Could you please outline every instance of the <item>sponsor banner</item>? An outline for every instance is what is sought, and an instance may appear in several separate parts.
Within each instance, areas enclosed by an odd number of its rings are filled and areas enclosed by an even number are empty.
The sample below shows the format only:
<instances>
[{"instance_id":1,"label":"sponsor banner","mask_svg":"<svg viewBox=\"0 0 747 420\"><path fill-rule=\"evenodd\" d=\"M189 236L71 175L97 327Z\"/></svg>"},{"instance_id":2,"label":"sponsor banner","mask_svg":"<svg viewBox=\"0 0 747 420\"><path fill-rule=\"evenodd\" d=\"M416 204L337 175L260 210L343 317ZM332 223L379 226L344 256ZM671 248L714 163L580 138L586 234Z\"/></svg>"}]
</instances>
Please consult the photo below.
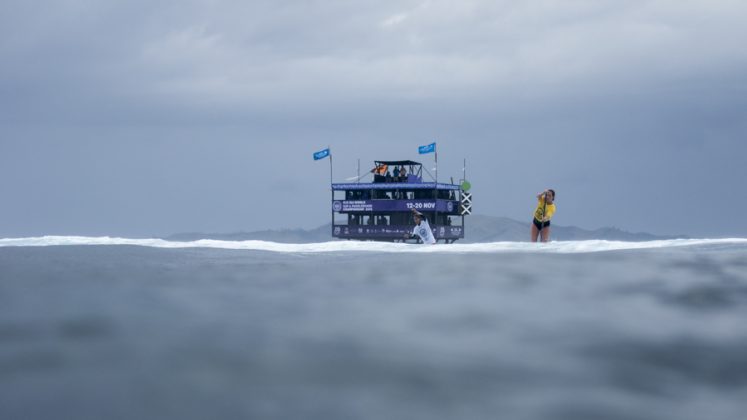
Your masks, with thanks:
<instances>
[{"instance_id":1,"label":"sponsor banner","mask_svg":"<svg viewBox=\"0 0 747 420\"><path fill-rule=\"evenodd\" d=\"M361 239L382 238L399 238L412 232L414 226L377 226L335 225L333 228L333 236L341 238ZM458 239L463 237L463 226L431 226L435 239Z\"/></svg>"},{"instance_id":2,"label":"sponsor banner","mask_svg":"<svg viewBox=\"0 0 747 420\"><path fill-rule=\"evenodd\" d=\"M337 209L337 208L341 209L335 211L348 212L373 212L373 201L363 200L346 200L344 201L336 201L332 208Z\"/></svg>"},{"instance_id":3,"label":"sponsor banner","mask_svg":"<svg viewBox=\"0 0 747 420\"><path fill-rule=\"evenodd\" d=\"M332 206L333 211L346 213L365 212L401 212L413 210L430 212L435 211L442 213L456 213L459 208L459 202L451 200L392 200L382 199L380 200L339 200L333 201Z\"/></svg>"}]
</instances>

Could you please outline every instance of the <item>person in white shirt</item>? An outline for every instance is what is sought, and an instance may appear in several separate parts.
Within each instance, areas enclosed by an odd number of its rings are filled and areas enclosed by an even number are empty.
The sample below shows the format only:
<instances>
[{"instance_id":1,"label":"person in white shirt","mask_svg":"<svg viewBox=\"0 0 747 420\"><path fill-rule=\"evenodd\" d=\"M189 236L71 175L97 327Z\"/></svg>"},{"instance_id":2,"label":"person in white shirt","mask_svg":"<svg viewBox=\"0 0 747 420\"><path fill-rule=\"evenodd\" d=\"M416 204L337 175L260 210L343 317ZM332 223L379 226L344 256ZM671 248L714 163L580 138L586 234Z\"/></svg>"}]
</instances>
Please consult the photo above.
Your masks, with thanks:
<instances>
[{"instance_id":1,"label":"person in white shirt","mask_svg":"<svg viewBox=\"0 0 747 420\"><path fill-rule=\"evenodd\" d=\"M423 215L423 214L412 208L413 213L413 217L415 221L416 225L413 230L412 234L406 234L406 238L420 237L420 238L424 244L435 244L436 242L432 231L427 220Z\"/></svg>"}]
</instances>

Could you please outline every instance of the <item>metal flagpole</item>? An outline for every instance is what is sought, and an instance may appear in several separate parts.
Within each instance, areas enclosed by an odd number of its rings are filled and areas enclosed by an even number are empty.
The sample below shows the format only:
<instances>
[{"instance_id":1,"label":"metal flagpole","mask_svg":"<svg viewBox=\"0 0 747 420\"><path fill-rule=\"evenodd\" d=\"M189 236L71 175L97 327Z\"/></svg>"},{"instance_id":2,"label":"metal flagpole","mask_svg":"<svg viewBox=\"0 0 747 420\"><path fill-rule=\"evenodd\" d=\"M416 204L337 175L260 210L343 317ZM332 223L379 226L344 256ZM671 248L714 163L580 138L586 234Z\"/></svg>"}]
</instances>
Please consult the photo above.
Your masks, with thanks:
<instances>
[{"instance_id":1,"label":"metal flagpole","mask_svg":"<svg viewBox=\"0 0 747 420\"><path fill-rule=\"evenodd\" d=\"M466 158L463 158L463 183L467 182L466 177ZM462 232L464 232L465 226L465 216L464 212L461 212L461 224ZM459 194L460 202L463 202L464 198L464 194L467 192L463 190L461 184L460 186L460 192Z\"/></svg>"},{"instance_id":2,"label":"metal flagpole","mask_svg":"<svg viewBox=\"0 0 747 420\"><path fill-rule=\"evenodd\" d=\"M329 154L330 168L330 187L331 187L333 180L333 175L332 158L331 149L328 145Z\"/></svg>"},{"instance_id":3,"label":"metal flagpole","mask_svg":"<svg viewBox=\"0 0 747 420\"><path fill-rule=\"evenodd\" d=\"M438 182L438 158L437 160L438 155L437 150L437 146L435 152L434 150L435 157L435 161L436 169L435 167L436 179L436 185Z\"/></svg>"},{"instance_id":4,"label":"metal flagpole","mask_svg":"<svg viewBox=\"0 0 747 420\"><path fill-rule=\"evenodd\" d=\"M331 148L328 144L328 150L330 166L330 183L331 199L330 206L332 206L334 202L334 191L332 187L333 179L333 172L332 159ZM331 213L331 227L332 233L333 235L334 227L334 210L332 210Z\"/></svg>"},{"instance_id":5,"label":"metal flagpole","mask_svg":"<svg viewBox=\"0 0 747 420\"><path fill-rule=\"evenodd\" d=\"M438 200L438 158L437 145L434 141L434 146L435 166L436 164L435 171L436 184L435 187L436 187L435 194L436 206L434 214L434 221L433 219L434 226L438 226L438 204L437 206Z\"/></svg>"}]
</instances>

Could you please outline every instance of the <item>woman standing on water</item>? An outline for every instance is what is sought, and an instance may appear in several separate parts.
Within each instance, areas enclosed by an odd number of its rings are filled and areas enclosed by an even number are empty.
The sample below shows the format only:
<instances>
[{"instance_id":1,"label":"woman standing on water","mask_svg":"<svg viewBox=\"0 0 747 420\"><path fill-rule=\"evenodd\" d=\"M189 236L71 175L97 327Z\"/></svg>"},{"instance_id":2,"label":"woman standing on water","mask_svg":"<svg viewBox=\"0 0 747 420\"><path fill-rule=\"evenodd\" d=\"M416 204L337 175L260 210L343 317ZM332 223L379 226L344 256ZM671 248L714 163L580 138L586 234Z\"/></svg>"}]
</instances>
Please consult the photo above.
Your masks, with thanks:
<instances>
[{"instance_id":1,"label":"woman standing on water","mask_svg":"<svg viewBox=\"0 0 747 420\"><path fill-rule=\"evenodd\" d=\"M548 189L537 195L538 203L534 213L533 222L531 226L531 241L536 243L541 233L541 242L549 242L551 230L550 225L550 220L556 211L556 207L554 203L555 191L551 189Z\"/></svg>"}]
</instances>

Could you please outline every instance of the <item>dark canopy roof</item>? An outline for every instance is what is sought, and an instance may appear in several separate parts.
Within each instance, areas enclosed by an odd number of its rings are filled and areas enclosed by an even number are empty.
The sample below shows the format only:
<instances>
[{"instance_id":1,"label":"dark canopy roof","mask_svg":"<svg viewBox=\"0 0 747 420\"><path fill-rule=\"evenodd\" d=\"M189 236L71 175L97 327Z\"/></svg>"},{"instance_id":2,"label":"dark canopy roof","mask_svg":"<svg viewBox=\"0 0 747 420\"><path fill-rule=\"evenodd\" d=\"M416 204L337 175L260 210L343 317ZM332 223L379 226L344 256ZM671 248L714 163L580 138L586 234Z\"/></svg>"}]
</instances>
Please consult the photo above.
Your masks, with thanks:
<instances>
[{"instance_id":1,"label":"dark canopy roof","mask_svg":"<svg viewBox=\"0 0 747 420\"><path fill-rule=\"evenodd\" d=\"M376 160L375 163L377 166L382 164L391 166L410 165L417 165L422 166L422 164L421 163L409 160L395 161L386 161Z\"/></svg>"}]
</instances>

